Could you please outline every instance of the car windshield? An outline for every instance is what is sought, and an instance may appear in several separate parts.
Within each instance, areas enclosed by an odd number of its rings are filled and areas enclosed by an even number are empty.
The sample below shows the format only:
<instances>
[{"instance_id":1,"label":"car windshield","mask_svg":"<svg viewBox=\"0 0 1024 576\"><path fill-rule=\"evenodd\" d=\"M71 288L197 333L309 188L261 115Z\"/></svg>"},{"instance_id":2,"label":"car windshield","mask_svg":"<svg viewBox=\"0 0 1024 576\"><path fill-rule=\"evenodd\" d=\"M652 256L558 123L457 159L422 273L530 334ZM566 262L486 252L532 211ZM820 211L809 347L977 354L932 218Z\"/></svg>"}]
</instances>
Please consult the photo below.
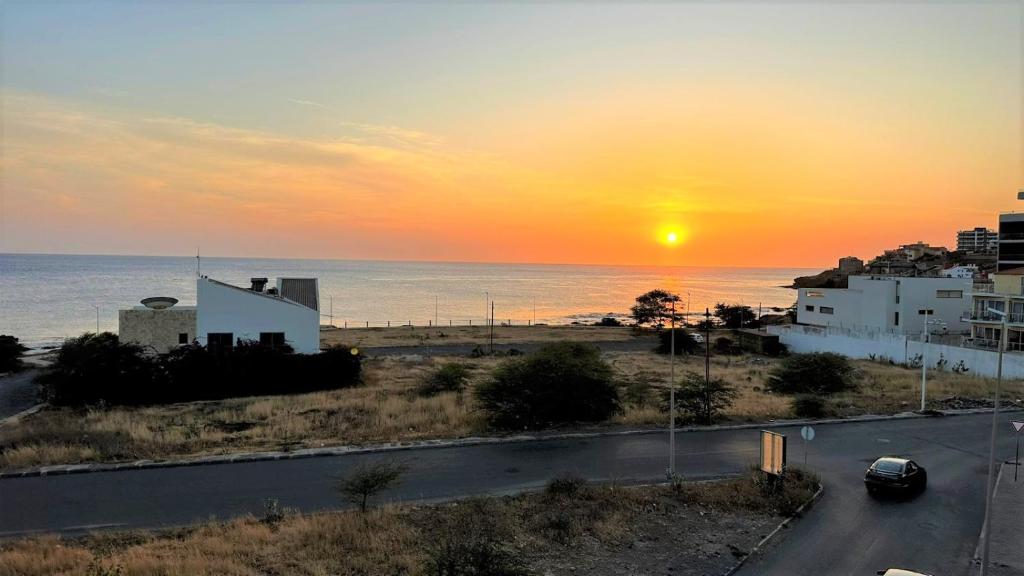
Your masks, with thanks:
<instances>
[{"instance_id":1,"label":"car windshield","mask_svg":"<svg viewBox=\"0 0 1024 576\"><path fill-rule=\"evenodd\" d=\"M880 460L873 465L872 469L879 472L890 473L900 473L903 469L903 464L897 461L885 460Z\"/></svg>"}]
</instances>

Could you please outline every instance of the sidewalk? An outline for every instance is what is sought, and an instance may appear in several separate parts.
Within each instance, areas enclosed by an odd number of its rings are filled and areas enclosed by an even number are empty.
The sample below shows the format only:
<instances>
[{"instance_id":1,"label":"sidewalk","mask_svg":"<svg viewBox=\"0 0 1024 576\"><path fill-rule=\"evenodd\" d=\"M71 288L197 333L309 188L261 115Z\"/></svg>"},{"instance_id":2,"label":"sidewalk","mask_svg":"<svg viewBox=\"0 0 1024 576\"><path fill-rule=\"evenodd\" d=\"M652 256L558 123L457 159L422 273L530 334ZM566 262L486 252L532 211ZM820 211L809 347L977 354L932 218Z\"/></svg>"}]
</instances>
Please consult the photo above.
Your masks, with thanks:
<instances>
[{"instance_id":1,"label":"sidewalk","mask_svg":"<svg viewBox=\"0 0 1024 576\"><path fill-rule=\"evenodd\" d=\"M993 504L992 529L992 541L990 553L990 576L1024 576L1024 533L1024 470L1018 470L1018 480L1014 482L1014 466L1011 461L1002 465L998 476Z\"/></svg>"}]
</instances>

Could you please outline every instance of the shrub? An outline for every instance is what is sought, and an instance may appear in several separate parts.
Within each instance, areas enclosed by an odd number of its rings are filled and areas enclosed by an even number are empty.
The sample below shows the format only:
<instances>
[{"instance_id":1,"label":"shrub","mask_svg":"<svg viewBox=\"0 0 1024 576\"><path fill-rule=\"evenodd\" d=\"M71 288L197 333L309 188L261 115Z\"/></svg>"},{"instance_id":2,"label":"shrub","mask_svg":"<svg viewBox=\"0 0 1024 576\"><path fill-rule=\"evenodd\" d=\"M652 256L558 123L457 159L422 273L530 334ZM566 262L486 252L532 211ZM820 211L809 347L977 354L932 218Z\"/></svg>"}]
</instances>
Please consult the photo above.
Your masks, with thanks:
<instances>
[{"instance_id":1,"label":"shrub","mask_svg":"<svg viewBox=\"0 0 1024 576\"><path fill-rule=\"evenodd\" d=\"M598 347L589 344L563 342L547 345L528 355L507 360L496 369L491 379L475 389L477 401L493 426L509 429L536 428L573 422L595 422L607 419L619 410L618 392L613 382L612 368L602 359Z\"/></svg>"},{"instance_id":2,"label":"shrub","mask_svg":"<svg viewBox=\"0 0 1024 576\"><path fill-rule=\"evenodd\" d=\"M388 488L398 484L401 474L406 470L403 466L390 462L378 462L359 466L349 475L339 480L336 485L336 489L346 501L358 505L361 512L366 512L369 498Z\"/></svg>"},{"instance_id":3,"label":"shrub","mask_svg":"<svg viewBox=\"0 0 1024 576\"><path fill-rule=\"evenodd\" d=\"M548 481L545 487L545 494L550 497L572 499L579 495L587 486L587 480L582 477L575 474L564 474L553 478Z\"/></svg>"},{"instance_id":4,"label":"shrub","mask_svg":"<svg viewBox=\"0 0 1024 576\"><path fill-rule=\"evenodd\" d=\"M625 403L638 408L645 408L650 401L653 389L650 383L645 380L635 380L626 385L622 398Z\"/></svg>"},{"instance_id":5,"label":"shrub","mask_svg":"<svg viewBox=\"0 0 1024 576\"><path fill-rule=\"evenodd\" d=\"M10 335L0 335L0 373L7 372L12 372L22 368L22 364L21 355L29 349L20 343L18 338Z\"/></svg>"},{"instance_id":6,"label":"shrub","mask_svg":"<svg viewBox=\"0 0 1024 576\"><path fill-rule=\"evenodd\" d=\"M470 373L468 368L462 364L456 363L446 363L427 374L421 380L416 392L422 396L434 396L443 392L456 392L461 393L465 388Z\"/></svg>"},{"instance_id":7,"label":"shrub","mask_svg":"<svg viewBox=\"0 0 1024 576\"><path fill-rule=\"evenodd\" d=\"M361 359L347 348L330 348L313 355L294 354L289 348L263 346L255 342L242 342L229 349L213 351L199 346L182 346L163 356L146 356L140 347L121 343L113 333L86 334L66 341L57 352L56 360L38 379L48 400L57 405L84 405L102 403L125 405L154 404L259 395L299 393L339 388L358 384L361 372Z\"/></svg>"},{"instance_id":8,"label":"shrub","mask_svg":"<svg viewBox=\"0 0 1024 576\"><path fill-rule=\"evenodd\" d=\"M433 530L427 549L427 560L424 567L426 576L519 576L528 573L509 543L514 536L504 514L496 509L497 505L484 500L471 500L451 507L450 512L441 521L440 526Z\"/></svg>"},{"instance_id":9,"label":"shrub","mask_svg":"<svg viewBox=\"0 0 1024 576\"><path fill-rule=\"evenodd\" d=\"M659 344L656 350L658 353L667 354L671 353L672 343L672 333L675 332L675 350L676 354L691 354L702 350L701 346L688 331L682 328L677 328L659 332L658 336L659 340Z\"/></svg>"},{"instance_id":10,"label":"shrub","mask_svg":"<svg viewBox=\"0 0 1024 576\"><path fill-rule=\"evenodd\" d=\"M727 355L736 355L742 353L741 347L728 337L720 337L715 339L713 347L716 353Z\"/></svg>"},{"instance_id":11,"label":"shrub","mask_svg":"<svg viewBox=\"0 0 1024 576\"><path fill-rule=\"evenodd\" d=\"M142 401L163 379L154 361L145 355L139 346L120 343L117 335L107 332L97 334L89 333L68 340L58 349L54 363L36 380L42 385L44 395L50 403L58 405L77 405L95 403L102 401L118 403L136 403Z\"/></svg>"},{"instance_id":12,"label":"shrub","mask_svg":"<svg viewBox=\"0 0 1024 576\"><path fill-rule=\"evenodd\" d=\"M768 378L767 387L774 392L796 394L831 394L853 388L855 384L853 377L854 369L846 357L835 353L818 353L797 354L786 357Z\"/></svg>"},{"instance_id":13,"label":"shrub","mask_svg":"<svg viewBox=\"0 0 1024 576\"><path fill-rule=\"evenodd\" d=\"M719 378L713 378L707 384L704 375L694 372L685 372L683 382L677 387L675 396L677 413L684 421L699 422L705 422L717 420L723 411L732 405L737 395L735 389L724 380ZM663 401L664 410L668 411L669 407L670 391L666 390L663 394ZM707 399L710 394L710 417L709 419Z\"/></svg>"},{"instance_id":14,"label":"shrub","mask_svg":"<svg viewBox=\"0 0 1024 576\"><path fill-rule=\"evenodd\" d=\"M617 327L622 326L622 323L617 319L613 317L604 317L598 322L594 324L598 326L609 327Z\"/></svg>"},{"instance_id":15,"label":"shrub","mask_svg":"<svg viewBox=\"0 0 1024 576\"><path fill-rule=\"evenodd\" d=\"M800 394L795 397L793 401L793 409L796 416L806 418L819 418L825 416L827 412L825 399L819 396L812 394Z\"/></svg>"}]
</instances>

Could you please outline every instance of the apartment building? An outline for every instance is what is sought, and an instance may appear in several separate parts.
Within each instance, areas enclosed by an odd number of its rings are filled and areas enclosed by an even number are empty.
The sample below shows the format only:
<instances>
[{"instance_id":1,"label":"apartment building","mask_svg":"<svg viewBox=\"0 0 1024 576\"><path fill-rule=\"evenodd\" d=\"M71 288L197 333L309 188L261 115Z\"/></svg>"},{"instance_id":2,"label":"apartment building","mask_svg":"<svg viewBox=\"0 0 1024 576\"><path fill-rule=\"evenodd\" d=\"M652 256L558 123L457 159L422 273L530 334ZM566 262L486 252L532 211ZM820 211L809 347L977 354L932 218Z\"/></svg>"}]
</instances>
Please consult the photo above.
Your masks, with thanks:
<instances>
[{"instance_id":1,"label":"apartment building","mask_svg":"<svg viewBox=\"0 0 1024 576\"><path fill-rule=\"evenodd\" d=\"M977 227L971 230L960 230L957 234L957 251L967 254L996 254L999 235L996 231L983 227Z\"/></svg>"}]
</instances>

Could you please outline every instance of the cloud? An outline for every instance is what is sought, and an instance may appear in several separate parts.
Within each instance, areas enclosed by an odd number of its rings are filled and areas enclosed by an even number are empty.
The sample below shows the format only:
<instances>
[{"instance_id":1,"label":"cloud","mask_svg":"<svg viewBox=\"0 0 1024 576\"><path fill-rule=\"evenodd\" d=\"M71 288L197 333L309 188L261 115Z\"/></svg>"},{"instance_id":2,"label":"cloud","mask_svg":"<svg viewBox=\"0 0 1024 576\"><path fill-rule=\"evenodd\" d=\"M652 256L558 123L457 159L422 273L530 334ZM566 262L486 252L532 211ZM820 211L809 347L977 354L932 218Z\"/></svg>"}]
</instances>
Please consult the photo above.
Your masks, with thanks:
<instances>
[{"instance_id":1,"label":"cloud","mask_svg":"<svg viewBox=\"0 0 1024 576\"><path fill-rule=\"evenodd\" d=\"M332 109L325 105L314 101L302 99L288 99L288 102L299 105L304 106L320 108L325 110L332 111Z\"/></svg>"}]
</instances>

